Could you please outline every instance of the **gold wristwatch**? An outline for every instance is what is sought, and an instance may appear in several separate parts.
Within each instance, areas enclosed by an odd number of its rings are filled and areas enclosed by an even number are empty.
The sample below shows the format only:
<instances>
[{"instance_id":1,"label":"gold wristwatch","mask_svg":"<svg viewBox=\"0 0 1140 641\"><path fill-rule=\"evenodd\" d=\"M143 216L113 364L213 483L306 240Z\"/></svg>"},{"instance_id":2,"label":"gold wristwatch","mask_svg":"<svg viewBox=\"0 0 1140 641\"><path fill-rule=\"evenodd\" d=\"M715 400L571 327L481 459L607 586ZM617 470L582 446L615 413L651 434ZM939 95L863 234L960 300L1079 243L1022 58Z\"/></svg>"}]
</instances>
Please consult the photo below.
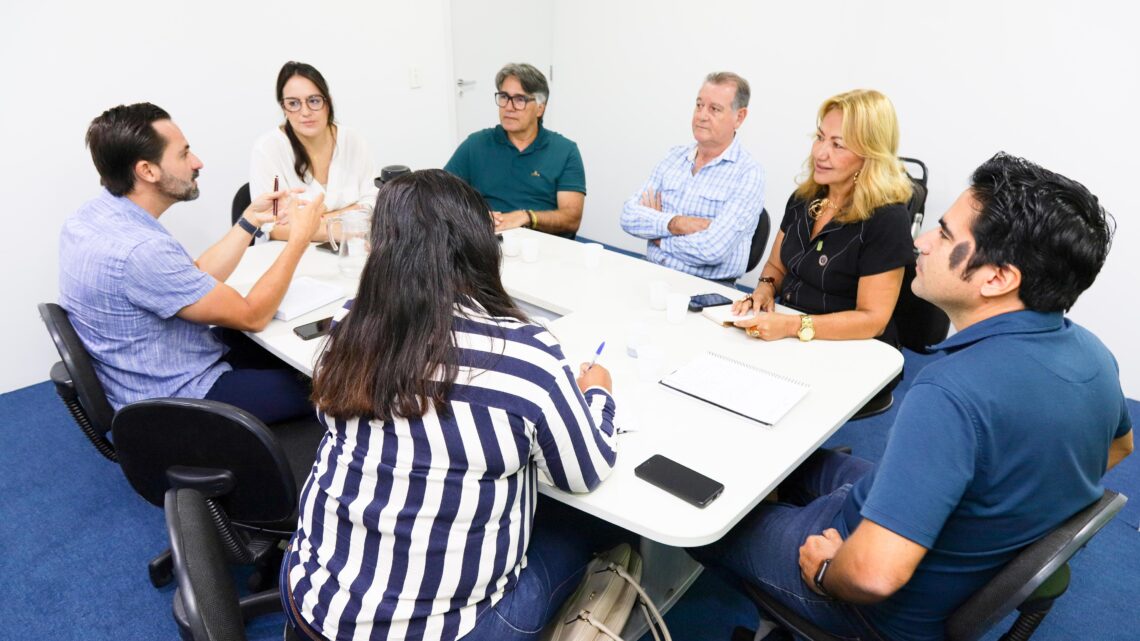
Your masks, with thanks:
<instances>
[{"instance_id":1,"label":"gold wristwatch","mask_svg":"<svg viewBox=\"0 0 1140 641\"><path fill-rule=\"evenodd\" d=\"M808 315L800 315L800 328L797 333L797 335L800 341L807 342L813 340L815 336L815 331L812 317Z\"/></svg>"}]
</instances>

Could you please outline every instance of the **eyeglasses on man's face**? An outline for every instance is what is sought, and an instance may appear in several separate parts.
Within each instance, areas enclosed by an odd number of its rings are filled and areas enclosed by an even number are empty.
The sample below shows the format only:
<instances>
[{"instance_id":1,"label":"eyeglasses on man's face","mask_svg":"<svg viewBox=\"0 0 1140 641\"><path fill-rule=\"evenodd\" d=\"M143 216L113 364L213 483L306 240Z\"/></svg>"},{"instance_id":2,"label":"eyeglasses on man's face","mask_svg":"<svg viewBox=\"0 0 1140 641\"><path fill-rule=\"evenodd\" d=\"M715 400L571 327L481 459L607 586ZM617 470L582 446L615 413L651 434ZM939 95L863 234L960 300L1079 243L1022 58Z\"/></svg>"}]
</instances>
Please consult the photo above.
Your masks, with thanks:
<instances>
[{"instance_id":1,"label":"eyeglasses on man's face","mask_svg":"<svg viewBox=\"0 0 1140 641\"><path fill-rule=\"evenodd\" d=\"M510 102L516 110L524 110L530 102L537 102L536 98L526 95L512 95L501 91L494 94L496 105L501 108L505 108Z\"/></svg>"},{"instance_id":2,"label":"eyeglasses on man's face","mask_svg":"<svg viewBox=\"0 0 1140 641\"><path fill-rule=\"evenodd\" d=\"M325 107L326 101L325 97L320 95L313 95L302 100L298 98L285 98L281 103L283 108L289 112L296 112L301 110L303 104L307 104L310 110L315 111L320 111Z\"/></svg>"}]
</instances>

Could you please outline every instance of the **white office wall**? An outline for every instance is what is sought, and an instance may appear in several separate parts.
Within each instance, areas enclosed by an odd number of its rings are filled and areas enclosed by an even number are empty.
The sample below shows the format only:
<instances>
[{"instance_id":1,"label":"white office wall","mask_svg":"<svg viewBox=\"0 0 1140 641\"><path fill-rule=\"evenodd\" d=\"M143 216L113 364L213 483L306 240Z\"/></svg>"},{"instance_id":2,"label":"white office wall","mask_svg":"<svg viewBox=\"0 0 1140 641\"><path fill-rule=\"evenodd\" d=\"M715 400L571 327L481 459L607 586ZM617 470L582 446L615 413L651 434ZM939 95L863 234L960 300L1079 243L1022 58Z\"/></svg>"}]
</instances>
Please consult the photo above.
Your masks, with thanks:
<instances>
[{"instance_id":1,"label":"white office wall","mask_svg":"<svg viewBox=\"0 0 1140 641\"><path fill-rule=\"evenodd\" d=\"M1113 250L1097 282L1078 302L1070 316L1102 337L1120 361L1125 393L1140 398L1140 342L1136 338L1140 234L1136 222L1137 163L1132 147L1136 109L1140 101L1140 41L1133 32L1140 19L1140 9L1133 3L1009 2L914 3L897 0L864 3L842 0L790 3L714 0L699 3L659 0L558 0L554 19L554 64L560 88L548 109L559 116L559 130L579 143L586 165L589 192L581 235L642 252L643 244L620 231L620 208L670 146L690 141L691 106L704 74L712 70L729 69L746 76L753 88L750 113L739 134L768 172L767 207L777 225L808 151L817 107L827 96L856 87L878 88L892 98L901 121L901 154L921 158L930 166L932 179L927 206L929 228L967 184L971 170L999 149L1021 155L1078 180L1095 192L1120 223Z\"/></svg>"},{"instance_id":2,"label":"white office wall","mask_svg":"<svg viewBox=\"0 0 1140 641\"><path fill-rule=\"evenodd\" d=\"M176 204L160 219L194 256L223 235L230 223L230 202L237 187L248 180L249 151L254 138L283 121L274 96L276 75L283 62L292 59L313 63L328 80L339 120L364 134L379 165L442 166L454 148L454 104L452 100L449 3L445 0L310 3L288 0L253 2L140 3L121 0L92 2L5 3L0 10L0 56L5 62L4 90L0 102L0 197L7 234L0 257L5 312L0 315L0 392L44 380L57 355L35 311L35 303L57 300L58 232L64 218L99 191L98 178L82 140L88 123L106 108L123 103L150 100L169 111L205 164L199 180L202 195L196 202ZM419 67L422 86L412 90L409 77L412 66Z\"/></svg>"},{"instance_id":3,"label":"white office wall","mask_svg":"<svg viewBox=\"0 0 1140 641\"><path fill-rule=\"evenodd\" d=\"M1093 288L1082 297L1071 315L1100 335L1120 359L1126 394L1140 398L1140 342L1133 337L1139 239L1130 193L1136 184L1131 125L1140 94L1140 41L1131 33L1140 11L1130 3L966 2L937 6L900 2L759 3L742 0L709 0L698 5L667 0L553 0L553 23L533 25L552 34L556 83L549 111L551 126L578 141L585 157L590 189L582 235L638 250L617 224L620 206L669 146L689 140L690 106L705 72L730 68L751 79L754 104L740 135L768 171L768 206L777 220L808 147L815 109L825 96L854 87L875 87L889 94L901 115L904 153L929 162L934 176L928 206L931 223L965 185L970 170L999 148L1018 153L1085 182L1121 224L1108 264ZM378 162L438 167L455 145L448 1L409 3L202 2L187 6L107 0L97 3L7 3L0 7L0 52L7 62L7 90L0 102L0 198L9 239L0 255L5 313L0 316L0 392L43 380L55 355L33 307L57 296L57 232L64 218L97 191L97 179L82 141L87 123L105 107L124 102L149 99L170 110L205 163L200 200L174 206L162 220L194 253L226 229L231 193L245 178L248 149L254 137L279 121L272 94L276 71L286 58L312 62L327 75L341 120L366 134ZM468 27L505 39L501 12L488 9L484 24ZM423 88L408 88L410 66L420 66Z\"/></svg>"}]
</instances>

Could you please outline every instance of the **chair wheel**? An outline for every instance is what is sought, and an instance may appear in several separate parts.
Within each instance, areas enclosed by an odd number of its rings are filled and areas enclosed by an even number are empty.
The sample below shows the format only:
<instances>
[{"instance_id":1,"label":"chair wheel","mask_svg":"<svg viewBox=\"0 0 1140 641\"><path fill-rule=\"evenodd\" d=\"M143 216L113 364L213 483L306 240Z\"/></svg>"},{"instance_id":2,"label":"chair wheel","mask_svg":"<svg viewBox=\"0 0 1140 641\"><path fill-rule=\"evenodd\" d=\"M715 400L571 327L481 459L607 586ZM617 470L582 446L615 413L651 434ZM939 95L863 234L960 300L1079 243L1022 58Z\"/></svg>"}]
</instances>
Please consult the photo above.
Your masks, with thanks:
<instances>
[{"instance_id":1,"label":"chair wheel","mask_svg":"<svg viewBox=\"0 0 1140 641\"><path fill-rule=\"evenodd\" d=\"M170 570L165 571L153 568L148 568L149 577L150 581L154 587L161 588L170 584L173 580L173 574Z\"/></svg>"},{"instance_id":2,"label":"chair wheel","mask_svg":"<svg viewBox=\"0 0 1140 641\"><path fill-rule=\"evenodd\" d=\"M174 579L173 572L173 562L169 548L148 562L148 573L150 581L154 587L159 588L163 587L171 583Z\"/></svg>"}]
</instances>

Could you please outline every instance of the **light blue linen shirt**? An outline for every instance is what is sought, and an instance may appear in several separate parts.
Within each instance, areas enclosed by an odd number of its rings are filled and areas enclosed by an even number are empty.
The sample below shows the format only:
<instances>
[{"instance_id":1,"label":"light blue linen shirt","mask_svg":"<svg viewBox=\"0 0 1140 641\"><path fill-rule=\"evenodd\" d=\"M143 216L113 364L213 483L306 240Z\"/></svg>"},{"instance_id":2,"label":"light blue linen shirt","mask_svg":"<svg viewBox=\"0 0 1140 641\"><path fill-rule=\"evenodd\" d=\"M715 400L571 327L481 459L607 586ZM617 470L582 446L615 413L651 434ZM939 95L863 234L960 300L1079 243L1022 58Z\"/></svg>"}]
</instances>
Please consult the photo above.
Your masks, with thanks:
<instances>
[{"instance_id":1,"label":"light blue linen shirt","mask_svg":"<svg viewBox=\"0 0 1140 641\"><path fill-rule=\"evenodd\" d=\"M203 398L216 380L232 367L220 360L226 349L206 325L185 321L174 315L182 308L201 299L218 284L214 277L198 269L186 251L152 215L125 197L116 197L104 190L98 197L86 203L64 223L60 238L60 305L69 313L70 321L95 362L96 372L115 410L137 400L160 397Z\"/></svg>"},{"instance_id":2,"label":"light blue linen shirt","mask_svg":"<svg viewBox=\"0 0 1140 641\"><path fill-rule=\"evenodd\" d=\"M762 168L735 138L724 152L693 174L697 143L675 147L654 169L649 178L636 193L626 201L621 217L621 227L633 236L650 240L660 239L660 246L647 243L647 260L703 278L718 280L740 277L745 271L752 236L764 206L765 175ZM668 229L668 221L678 214L710 219L710 226L701 232L685 235L673 235ZM650 190L661 194L662 211L640 205L641 195Z\"/></svg>"}]
</instances>

